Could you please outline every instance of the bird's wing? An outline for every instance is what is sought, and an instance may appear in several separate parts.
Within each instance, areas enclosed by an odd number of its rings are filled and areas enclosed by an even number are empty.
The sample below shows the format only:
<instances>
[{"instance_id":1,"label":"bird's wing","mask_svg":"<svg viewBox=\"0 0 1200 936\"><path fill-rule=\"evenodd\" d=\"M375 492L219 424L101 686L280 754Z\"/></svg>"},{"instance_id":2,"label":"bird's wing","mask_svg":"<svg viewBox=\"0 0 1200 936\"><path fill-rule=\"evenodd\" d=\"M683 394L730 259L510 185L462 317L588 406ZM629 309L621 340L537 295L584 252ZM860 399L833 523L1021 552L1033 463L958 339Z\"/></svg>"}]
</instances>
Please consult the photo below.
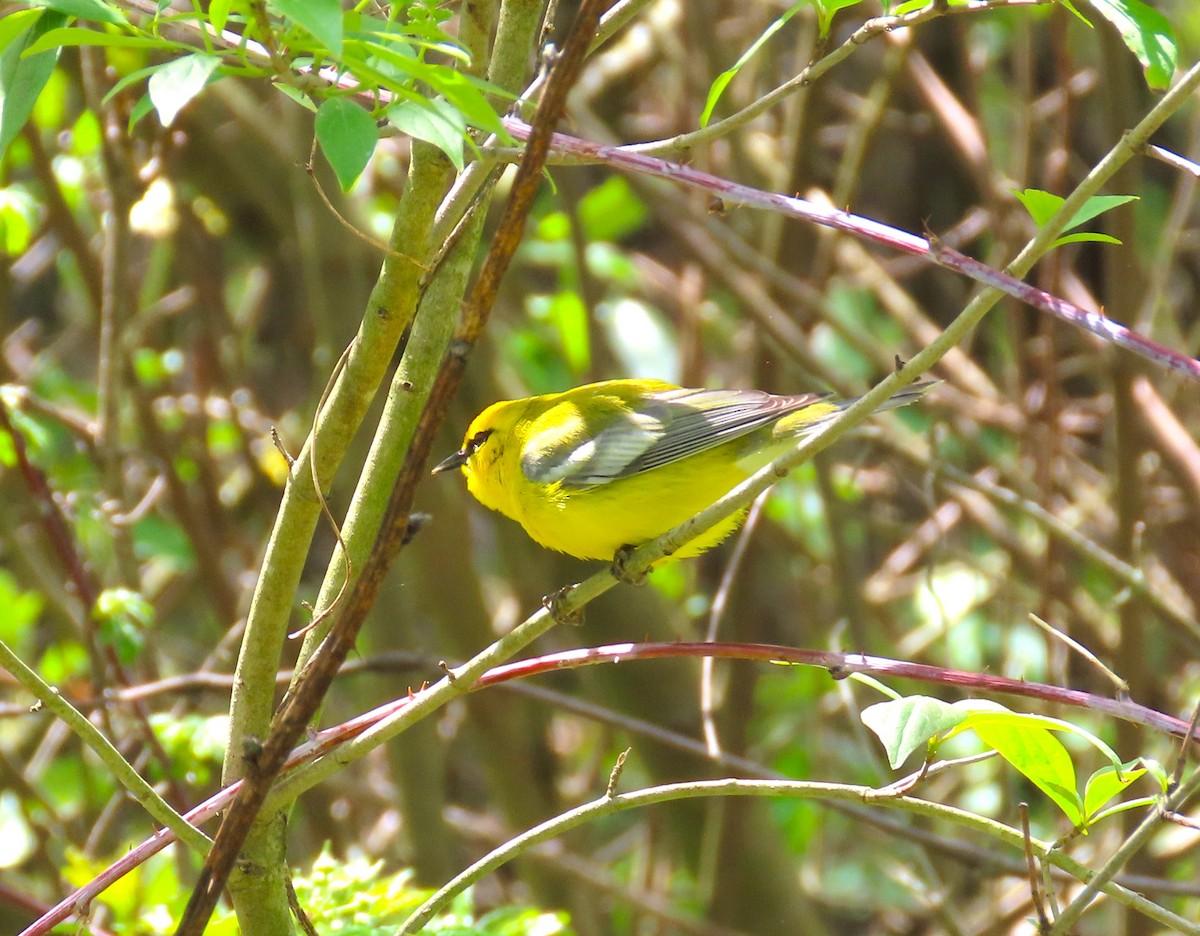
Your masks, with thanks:
<instances>
[{"instance_id":1,"label":"bird's wing","mask_svg":"<svg viewBox=\"0 0 1200 936\"><path fill-rule=\"evenodd\" d=\"M577 412L546 421L551 428L533 433L538 444L529 447L522 457L522 471L534 483L559 483L574 489L592 487L667 465L748 434L820 399L822 395L776 396L761 391L673 389L646 394L641 400L605 411L602 430L591 429Z\"/></svg>"}]
</instances>

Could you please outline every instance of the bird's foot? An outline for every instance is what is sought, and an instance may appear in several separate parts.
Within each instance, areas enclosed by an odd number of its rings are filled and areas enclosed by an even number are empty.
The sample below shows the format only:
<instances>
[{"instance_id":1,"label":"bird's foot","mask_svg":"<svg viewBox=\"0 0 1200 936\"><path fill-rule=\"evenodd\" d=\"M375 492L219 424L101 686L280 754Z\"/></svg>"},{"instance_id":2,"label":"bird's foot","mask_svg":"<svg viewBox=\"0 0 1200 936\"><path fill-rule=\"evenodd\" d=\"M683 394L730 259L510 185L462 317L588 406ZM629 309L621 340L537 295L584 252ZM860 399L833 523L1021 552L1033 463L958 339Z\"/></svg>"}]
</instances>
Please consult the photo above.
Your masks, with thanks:
<instances>
[{"instance_id":1,"label":"bird's foot","mask_svg":"<svg viewBox=\"0 0 1200 936\"><path fill-rule=\"evenodd\" d=\"M580 627L584 621L584 608L568 609L564 607L565 600L572 590L574 586L564 586L552 594L545 596L542 600L542 605L557 623Z\"/></svg>"},{"instance_id":2,"label":"bird's foot","mask_svg":"<svg viewBox=\"0 0 1200 936\"><path fill-rule=\"evenodd\" d=\"M638 547L628 544L620 547L615 553L611 568L611 573L618 581L632 585L644 585L649 571L642 569L638 570L630 568L633 555Z\"/></svg>"}]
</instances>

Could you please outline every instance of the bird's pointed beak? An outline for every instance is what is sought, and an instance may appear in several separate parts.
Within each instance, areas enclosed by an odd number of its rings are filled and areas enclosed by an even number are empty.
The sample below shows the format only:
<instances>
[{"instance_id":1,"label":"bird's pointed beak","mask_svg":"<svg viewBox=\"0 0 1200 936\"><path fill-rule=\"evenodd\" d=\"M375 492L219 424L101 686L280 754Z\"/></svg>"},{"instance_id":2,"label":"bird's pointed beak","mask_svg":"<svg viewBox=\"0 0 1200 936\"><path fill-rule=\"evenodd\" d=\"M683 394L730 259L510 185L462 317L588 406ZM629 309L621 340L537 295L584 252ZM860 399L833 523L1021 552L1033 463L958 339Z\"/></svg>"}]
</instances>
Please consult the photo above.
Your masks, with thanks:
<instances>
[{"instance_id":1,"label":"bird's pointed beak","mask_svg":"<svg viewBox=\"0 0 1200 936\"><path fill-rule=\"evenodd\" d=\"M461 467L467 463L469 455L466 451L460 449L449 456L435 466L431 471L431 475L435 475L452 469Z\"/></svg>"}]
</instances>

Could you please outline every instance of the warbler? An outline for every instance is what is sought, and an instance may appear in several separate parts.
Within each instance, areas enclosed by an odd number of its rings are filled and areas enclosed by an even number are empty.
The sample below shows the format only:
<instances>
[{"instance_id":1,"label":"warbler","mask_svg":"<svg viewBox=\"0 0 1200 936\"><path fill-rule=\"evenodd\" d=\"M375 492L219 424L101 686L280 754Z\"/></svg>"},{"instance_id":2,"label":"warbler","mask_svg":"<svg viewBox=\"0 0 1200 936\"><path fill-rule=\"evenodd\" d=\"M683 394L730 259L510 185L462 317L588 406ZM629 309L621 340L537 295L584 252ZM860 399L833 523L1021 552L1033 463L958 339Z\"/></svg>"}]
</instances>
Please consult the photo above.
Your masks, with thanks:
<instances>
[{"instance_id":1,"label":"warbler","mask_svg":"<svg viewBox=\"0 0 1200 936\"><path fill-rule=\"evenodd\" d=\"M461 448L433 468L434 475L461 466L470 493L482 504L518 522L539 544L581 559L614 559L620 550L652 540L696 514L851 405L855 399L837 400L827 394L775 395L760 391L680 388L657 380L621 379L585 385L563 392L492 404L472 421ZM674 553L674 558L694 556L716 545L738 527L746 515L744 509L721 521ZM936 381L912 385L887 400L882 410L906 405L920 398Z\"/></svg>"}]
</instances>

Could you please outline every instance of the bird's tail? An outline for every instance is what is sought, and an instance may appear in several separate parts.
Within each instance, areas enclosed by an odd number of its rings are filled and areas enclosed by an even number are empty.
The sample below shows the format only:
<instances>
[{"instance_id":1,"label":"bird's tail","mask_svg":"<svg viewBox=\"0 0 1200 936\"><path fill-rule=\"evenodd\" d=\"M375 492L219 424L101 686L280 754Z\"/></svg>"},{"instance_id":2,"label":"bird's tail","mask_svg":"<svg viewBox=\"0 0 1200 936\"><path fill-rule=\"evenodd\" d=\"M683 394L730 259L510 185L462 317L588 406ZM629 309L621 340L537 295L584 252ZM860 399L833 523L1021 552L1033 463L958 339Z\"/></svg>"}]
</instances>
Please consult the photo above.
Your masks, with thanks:
<instances>
[{"instance_id":1,"label":"bird's tail","mask_svg":"<svg viewBox=\"0 0 1200 936\"><path fill-rule=\"evenodd\" d=\"M897 392L874 411L879 412L899 408L920 400L928 391L943 381L935 379L915 383ZM823 426L859 400L862 396L857 396L835 401L830 401L833 405L833 410L806 428L807 432Z\"/></svg>"},{"instance_id":2,"label":"bird's tail","mask_svg":"<svg viewBox=\"0 0 1200 936\"><path fill-rule=\"evenodd\" d=\"M893 409L908 405L920 399L931 389L943 381L934 379L918 382L896 393L880 406L876 412Z\"/></svg>"}]
</instances>

